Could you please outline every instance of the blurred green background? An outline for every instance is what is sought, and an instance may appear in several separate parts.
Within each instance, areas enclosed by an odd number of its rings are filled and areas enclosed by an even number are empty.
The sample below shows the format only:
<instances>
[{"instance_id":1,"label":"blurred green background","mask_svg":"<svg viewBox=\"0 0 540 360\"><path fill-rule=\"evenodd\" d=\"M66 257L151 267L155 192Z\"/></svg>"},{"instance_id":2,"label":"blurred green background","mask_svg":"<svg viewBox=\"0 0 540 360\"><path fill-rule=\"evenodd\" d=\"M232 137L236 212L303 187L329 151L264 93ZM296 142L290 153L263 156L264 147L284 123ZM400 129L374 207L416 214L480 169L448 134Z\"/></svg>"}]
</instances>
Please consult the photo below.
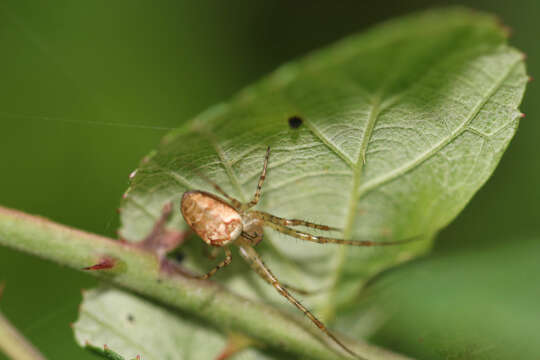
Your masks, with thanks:
<instances>
[{"instance_id":1,"label":"blurred green background","mask_svg":"<svg viewBox=\"0 0 540 360\"><path fill-rule=\"evenodd\" d=\"M113 236L117 225L116 210L130 172L168 129L179 125L211 105L224 100L284 62L381 21L410 11L458 3L497 14L513 31L510 43L527 53L529 74L534 75L540 67L538 44L540 4L537 0L503 1L329 1L135 1L38 1L2 0L0 10L0 204L40 215L92 232ZM521 110L527 115L494 176L476 196L458 219L440 234L432 254L378 277L362 298L371 305L381 306L390 316L371 341L419 359L540 359L540 223L536 209L540 196L540 150L536 143L540 131L538 89L534 82L530 84ZM81 289L95 285L94 278L6 248L0 248L0 281L7 283L0 307L7 317L50 359L95 359L75 345L69 324L75 320Z\"/></svg>"}]
</instances>

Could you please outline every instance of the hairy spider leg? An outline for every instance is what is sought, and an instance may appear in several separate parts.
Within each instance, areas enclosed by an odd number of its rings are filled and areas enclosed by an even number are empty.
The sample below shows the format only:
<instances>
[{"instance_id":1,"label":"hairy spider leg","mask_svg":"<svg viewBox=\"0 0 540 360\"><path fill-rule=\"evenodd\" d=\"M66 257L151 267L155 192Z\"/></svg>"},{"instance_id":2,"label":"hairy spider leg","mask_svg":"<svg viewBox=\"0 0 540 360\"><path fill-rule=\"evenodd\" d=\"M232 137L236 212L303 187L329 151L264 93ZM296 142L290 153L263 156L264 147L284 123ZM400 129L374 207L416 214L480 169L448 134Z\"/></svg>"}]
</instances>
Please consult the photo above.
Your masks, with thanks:
<instances>
[{"instance_id":1,"label":"hairy spider leg","mask_svg":"<svg viewBox=\"0 0 540 360\"><path fill-rule=\"evenodd\" d=\"M254 211L259 217L265 221L274 223L279 225L286 226L302 226L316 229L326 231L342 231L342 229L332 227L325 225L313 223L306 221L298 219L289 219L283 218L264 212L258 211Z\"/></svg>"},{"instance_id":2,"label":"hairy spider leg","mask_svg":"<svg viewBox=\"0 0 540 360\"><path fill-rule=\"evenodd\" d=\"M307 296L314 295L316 294L327 290L327 288L321 288L314 290L308 290L300 288L290 285L286 283L281 283L282 286L289 290L299 294Z\"/></svg>"},{"instance_id":3,"label":"hairy spider leg","mask_svg":"<svg viewBox=\"0 0 540 360\"><path fill-rule=\"evenodd\" d=\"M232 262L232 255L230 250L228 247L224 247L225 255L225 259L208 272L205 274L201 276L196 276L196 278L203 280L209 279L212 276L218 271L222 268L228 265Z\"/></svg>"},{"instance_id":4,"label":"hairy spider leg","mask_svg":"<svg viewBox=\"0 0 540 360\"><path fill-rule=\"evenodd\" d=\"M316 290L318 291L312 290L312 291L299 288L288 284L282 283L282 286L290 290L299 294L306 295L311 295L320 291L322 290ZM255 236L253 236L248 233L242 231L241 236L246 239L251 243L254 240ZM219 248L214 248L217 249Z\"/></svg>"},{"instance_id":5,"label":"hairy spider leg","mask_svg":"<svg viewBox=\"0 0 540 360\"><path fill-rule=\"evenodd\" d=\"M216 191L217 191L227 199L235 209L239 211L243 205L240 201L232 197L227 193L216 183L207 177L203 174L199 172L195 173L208 183L213 186Z\"/></svg>"},{"instance_id":6,"label":"hairy spider leg","mask_svg":"<svg viewBox=\"0 0 540 360\"><path fill-rule=\"evenodd\" d=\"M261 194L261 190L266 177L267 167L268 162L270 153L270 148L268 145L264 161L263 169L259 179L256 191L252 200L244 206L244 211L256 205L258 202L260 198Z\"/></svg>"},{"instance_id":7,"label":"hairy spider leg","mask_svg":"<svg viewBox=\"0 0 540 360\"><path fill-rule=\"evenodd\" d=\"M308 233L303 232L281 225L269 221L265 221L264 225L272 228L275 230L290 236L303 240L319 243L328 243L348 245L359 246L389 246L403 244L414 241L419 239L418 236L402 240L394 241L379 241L357 240L347 240L343 239L320 236L316 236Z\"/></svg>"},{"instance_id":8,"label":"hairy spider leg","mask_svg":"<svg viewBox=\"0 0 540 360\"><path fill-rule=\"evenodd\" d=\"M319 320L293 296L288 292L284 285L282 285L272 272L264 263L260 257L251 245L243 239L239 239L238 243L241 256L245 259L254 271L267 282L271 285L284 297L301 311L322 331L346 352L351 355L359 359L363 359L344 344L326 328L326 326Z\"/></svg>"}]
</instances>

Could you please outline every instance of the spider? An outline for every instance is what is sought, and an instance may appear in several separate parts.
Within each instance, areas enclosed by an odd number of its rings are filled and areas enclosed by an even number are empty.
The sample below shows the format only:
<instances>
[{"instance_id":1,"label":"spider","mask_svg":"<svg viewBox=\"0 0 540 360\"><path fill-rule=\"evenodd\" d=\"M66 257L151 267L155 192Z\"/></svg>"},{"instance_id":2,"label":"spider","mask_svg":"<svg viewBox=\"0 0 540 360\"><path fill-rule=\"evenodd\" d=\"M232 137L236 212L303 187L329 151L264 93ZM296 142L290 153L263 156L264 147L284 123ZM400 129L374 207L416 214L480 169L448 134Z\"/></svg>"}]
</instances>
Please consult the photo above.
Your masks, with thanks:
<instances>
[{"instance_id":1,"label":"spider","mask_svg":"<svg viewBox=\"0 0 540 360\"><path fill-rule=\"evenodd\" d=\"M196 190L188 191L183 194L180 207L183 217L192 230L207 244L216 248L223 248L225 253L225 259L208 272L197 278L208 279L219 270L232 262L232 256L229 247L234 244L238 246L240 255L244 258L255 272L278 291L283 296L301 311L323 332L345 351L352 356L360 358L356 353L351 350L342 342L311 312L294 297L288 290L293 288L280 282L272 272L265 264L254 248L263 238L263 227L267 226L277 231L299 239L323 244L327 243L360 246L378 246L402 244L411 240L406 240L382 242L349 240L314 235L291 228L290 226L301 226L325 231L340 230L329 226L317 224L297 219L286 219L264 212L251 209L259 202L264 181L266 177L270 148L268 147L265 155L263 168L252 200L247 203L243 203L227 194L221 187L209 179L205 178L228 202L208 192Z\"/></svg>"}]
</instances>

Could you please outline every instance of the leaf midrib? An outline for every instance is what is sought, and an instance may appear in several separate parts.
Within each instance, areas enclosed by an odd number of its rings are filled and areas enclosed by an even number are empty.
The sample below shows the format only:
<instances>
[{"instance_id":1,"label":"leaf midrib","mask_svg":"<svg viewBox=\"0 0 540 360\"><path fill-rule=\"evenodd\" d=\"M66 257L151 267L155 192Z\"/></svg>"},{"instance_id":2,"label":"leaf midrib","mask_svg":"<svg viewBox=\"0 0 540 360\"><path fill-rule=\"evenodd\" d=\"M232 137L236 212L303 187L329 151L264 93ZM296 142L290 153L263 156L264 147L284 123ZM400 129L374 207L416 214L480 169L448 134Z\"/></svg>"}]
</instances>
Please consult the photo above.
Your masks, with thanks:
<instances>
[{"instance_id":1,"label":"leaf midrib","mask_svg":"<svg viewBox=\"0 0 540 360\"><path fill-rule=\"evenodd\" d=\"M356 208L361 197L381 186L398 178L415 169L433 156L457 138L468 129L468 125L475 119L478 114L491 98L500 88L512 73L517 65L521 62L517 59L500 78L494 84L471 111L465 119L455 130L429 150L423 153L418 157L389 173L362 184L362 177L365 164L363 154L366 153L370 140L381 110L382 95L380 91L378 96L374 97L373 103L360 146L359 153L357 160L353 167L353 179L350 198L347 215L347 219L343 235L344 239L351 239L353 228L356 218L357 213ZM325 305L321 310L323 319L329 320L334 316L336 305L335 299L337 291L337 285L339 281L346 258L346 252L345 247L339 247L336 252L337 261L337 265L331 282L328 299ZM344 154L338 149L335 153L343 158Z\"/></svg>"},{"instance_id":2,"label":"leaf midrib","mask_svg":"<svg viewBox=\"0 0 540 360\"><path fill-rule=\"evenodd\" d=\"M346 223L344 228L343 237L351 240L353 227L356 217L356 211L359 195L358 191L361 181L365 164L364 155L367 151L368 146L376 123L379 118L381 101L380 91L373 99L371 110L366 124L366 128L363 134L356 162L353 167L353 178L350 198L348 206ZM337 286L346 258L346 246L339 246L336 252L337 260L337 266L332 279L326 304L323 310L323 318L330 319L334 316L335 308L335 301Z\"/></svg>"}]
</instances>

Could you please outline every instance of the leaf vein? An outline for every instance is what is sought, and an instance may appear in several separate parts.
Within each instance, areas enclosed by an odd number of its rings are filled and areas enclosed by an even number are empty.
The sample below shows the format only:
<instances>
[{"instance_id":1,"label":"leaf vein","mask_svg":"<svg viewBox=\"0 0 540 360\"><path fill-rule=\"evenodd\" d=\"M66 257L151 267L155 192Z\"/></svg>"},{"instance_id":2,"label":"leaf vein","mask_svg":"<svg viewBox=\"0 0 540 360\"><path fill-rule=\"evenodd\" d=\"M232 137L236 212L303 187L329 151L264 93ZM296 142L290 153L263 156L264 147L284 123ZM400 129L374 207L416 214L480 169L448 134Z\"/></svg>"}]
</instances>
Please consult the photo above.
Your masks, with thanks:
<instances>
[{"instance_id":1,"label":"leaf vein","mask_svg":"<svg viewBox=\"0 0 540 360\"><path fill-rule=\"evenodd\" d=\"M243 202L246 202L247 197L242 188L239 181L234 172L231 165L226 158L223 150L216 141L211 134L207 134L207 135L219 158L220 158L221 162L225 169L225 171L231 183L237 190L238 194Z\"/></svg>"},{"instance_id":2,"label":"leaf vein","mask_svg":"<svg viewBox=\"0 0 540 360\"><path fill-rule=\"evenodd\" d=\"M158 216L157 216L149 211L146 207L135 200L133 196L129 196L129 194L126 198L126 201L130 202L138 209L154 220L157 220Z\"/></svg>"},{"instance_id":3,"label":"leaf vein","mask_svg":"<svg viewBox=\"0 0 540 360\"><path fill-rule=\"evenodd\" d=\"M181 185L182 185L189 189L193 189L197 188L196 186L189 181L184 177L176 172L170 169L165 168L161 166L160 167L160 168L163 172L166 176L167 175Z\"/></svg>"},{"instance_id":4,"label":"leaf vein","mask_svg":"<svg viewBox=\"0 0 540 360\"><path fill-rule=\"evenodd\" d=\"M352 174L349 172L343 172L335 171L337 172L321 171L317 171L319 172L307 173L294 177L290 177L286 180L279 183L274 186L268 187L264 190L266 194L270 192L278 190L284 187L289 184L293 183L300 180L316 177L322 177L326 175L331 176L349 176Z\"/></svg>"},{"instance_id":5,"label":"leaf vein","mask_svg":"<svg viewBox=\"0 0 540 360\"><path fill-rule=\"evenodd\" d=\"M463 132L467 130L468 126L475 118L489 100L500 88L511 74L516 66L521 62L519 58L509 69L494 85L487 93L485 97L478 102L471 112L465 119L460 126L455 129L449 136L444 138L432 148L422 154L418 157L400 167L397 168L387 174L374 179L363 184L359 190L360 196L364 195L378 187L390 182L403 175L415 169L429 159L452 141Z\"/></svg>"},{"instance_id":6,"label":"leaf vein","mask_svg":"<svg viewBox=\"0 0 540 360\"><path fill-rule=\"evenodd\" d=\"M355 168L354 162L343 152L332 142L328 139L309 121L305 119L304 123L308 129L312 132L312 134L316 137L332 151L342 159L351 169Z\"/></svg>"},{"instance_id":7,"label":"leaf vein","mask_svg":"<svg viewBox=\"0 0 540 360\"><path fill-rule=\"evenodd\" d=\"M353 168L354 170L353 181L351 187L351 193L348 206L347 215L343 236L346 239L350 239L352 235L352 230L356 216L356 211L359 195L358 190L362 175L365 162L365 156L364 152L367 151L369 141L371 137L373 129L379 117L380 111L380 95L373 99L373 104L369 113L365 131L362 137L360 148L356 163ZM336 251L337 265L330 286L329 297L330 301L326 304L326 317L332 317L335 307L331 299L335 298L335 294L337 285L342 272L346 257L346 250L343 245Z\"/></svg>"}]
</instances>

